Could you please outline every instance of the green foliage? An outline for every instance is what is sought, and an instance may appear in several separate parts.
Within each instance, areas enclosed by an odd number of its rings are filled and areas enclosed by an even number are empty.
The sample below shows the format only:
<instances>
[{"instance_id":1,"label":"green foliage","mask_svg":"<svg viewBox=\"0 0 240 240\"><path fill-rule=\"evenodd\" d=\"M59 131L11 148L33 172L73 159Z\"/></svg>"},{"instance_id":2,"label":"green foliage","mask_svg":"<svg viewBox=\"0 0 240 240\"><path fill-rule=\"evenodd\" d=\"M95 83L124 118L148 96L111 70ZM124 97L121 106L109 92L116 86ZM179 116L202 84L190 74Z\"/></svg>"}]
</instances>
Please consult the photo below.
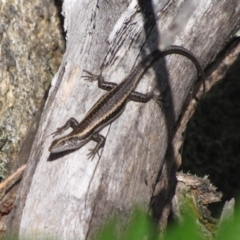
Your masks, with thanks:
<instances>
[{"instance_id":1,"label":"green foliage","mask_svg":"<svg viewBox=\"0 0 240 240\"><path fill-rule=\"evenodd\" d=\"M107 222L94 239L95 240L124 240L155 240L157 235L155 230L154 225L150 218L143 211L137 210L135 210L130 220L127 224L122 223L114 218Z\"/></svg>"},{"instance_id":2,"label":"green foliage","mask_svg":"<svg viewBox=\"0 0 240 240\"><path fill-rule=\"evenodd\" d=\"M190 239L197 240L202 240L203 238L200 234L198 227L196 225L196 220L189 214L186 216L183 223L175 225L167 229L165 236L163 239L164 240L186 240Z\"/></svg>"},{"instance_id":3,"label":"green foliage","mask_svg":"<svg viewBox=\"0 0 240 240\"><path fill-rule=\"evenodd\" d=\"M104 225L99 231L94 238L94 240L205 240L199 228L196 223L196 219L187 211L183 222L179 224L174 224L167 229L164 236L160 236L159 232L157 231L157 227L149 216L141 210L137 209L132 215L131 219L127 223L123 223L115 218L113 218L106 223ZM240 230L239 226L240 220L240 209L239 206L234 216L227 221L223 223L221 227L218 231L215 238L213 240L240 240ZM17 240L18 238L13 237L11 238L3 238L3 240Z\"/></svg>"},{"instance_id":4,"label":"green foliage","mask_svg":"<svg viewBox=\"0 0 240 240\"><path fill-rule=\"evenodd\" d=\"M121 227L118 226L123 224L115 219L112 219L102 228L94 239L95 240L177 240L182 240L191 239L198 240L202 239L199 234L196 226L195 221L189 213L188 215L183 223L179 225L175 225L170 227L164 237L160 237L160 235L154 223L150 217L145 213L137 208L133 214L127 225L124 229L122 225Z\"/></svg>"},{"instance_id":5,"label":"green foliage","mask_svg":"<svg viewBox=\"0 0 240 240\"><path fill-rule=\"evenodd\" d=\"M126 227L118 227L123 224L115 218L110 220L98 233L94 239L95 240L204 240L203 234L201 233L199 228L196 223L196 219L187 211L183 222L179 224L174 224L167 229L165 235L161 237L159 233L156 229L156 226L146 213L138 209L134 211L134 212ZM223 223L223 225L218 231L215 238L213 240L240 240L240 230L239 226L240 220L240 208L238 208L234 217Z\"/></svg>"},{"instance_id":6,"label":"green foliage","mask_svg":"<svg viewBox=\"0 0 240 240\"><path fill-rule=\"evenodd\" d=\"M240 229L239 225L240 221L240 207L239 203L234 212L234 216L229 219L222 224L218 231L217 235L216 240L239 240L240 238Z\"/></svg>"}]
</instances>

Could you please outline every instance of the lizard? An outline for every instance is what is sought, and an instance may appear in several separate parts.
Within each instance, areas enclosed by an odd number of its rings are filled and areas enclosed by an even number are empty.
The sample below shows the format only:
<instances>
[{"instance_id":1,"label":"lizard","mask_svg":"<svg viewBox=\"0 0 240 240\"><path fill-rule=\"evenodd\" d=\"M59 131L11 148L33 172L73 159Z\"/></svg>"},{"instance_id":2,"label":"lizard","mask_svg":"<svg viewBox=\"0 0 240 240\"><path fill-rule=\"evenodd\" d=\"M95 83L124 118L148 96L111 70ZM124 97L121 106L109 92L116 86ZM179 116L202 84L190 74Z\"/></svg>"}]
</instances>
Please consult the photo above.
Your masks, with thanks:
<instances>
[{"instance_id":1,"label":"lizard","mask_svg":"<svg viewBox=\"0 0 240 240\"><path fill-rule=\"evenodd\" d=\"M122 114L128 101L133 101L146 103L152 99L158 103L162 102L159 96L151 92L145 94L134 91L143 76L153 63L165 56L171 54L177 54L185 56L193 62L197 69L198 73L201 77L203 82L203 92L205 92L205 77L202 68L197 59L192 53L183 47L173 45L162 51L156 50L148 55L135 67L129 73L120 84L105 81L101 74L97 75L93 74L88 71L84 70L88 75L84 77L89 81L98 81L98 87L109 91L97 101L79 124L75 118L70 118L64 125L51 134L54 136L59 135L71 127L72 131L67 135L54 140L49 148L49 153L57 153L81 148L84 145L91 140L98 142L94 149L89 149L88 159L89 158L93 159L96 154L99 154L99 150L105 146L105 137L98 133L102 130L102 129L111 123Z\"/></svg>"}]
</instances>

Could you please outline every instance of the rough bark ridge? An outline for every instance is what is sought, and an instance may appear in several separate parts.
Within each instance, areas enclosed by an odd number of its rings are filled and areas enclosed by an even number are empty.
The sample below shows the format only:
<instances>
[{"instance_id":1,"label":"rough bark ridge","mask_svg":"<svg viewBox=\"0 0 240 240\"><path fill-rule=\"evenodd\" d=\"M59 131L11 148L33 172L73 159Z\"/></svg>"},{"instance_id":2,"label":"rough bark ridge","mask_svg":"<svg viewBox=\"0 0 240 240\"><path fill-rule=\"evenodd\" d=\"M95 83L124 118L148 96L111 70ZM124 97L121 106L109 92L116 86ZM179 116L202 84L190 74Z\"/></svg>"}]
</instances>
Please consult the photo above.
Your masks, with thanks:
<instances>
[{"instance_id":1,"label":"rough bark ridge","mask_svg":"<svg viewBox=\"0 0 240 240\"><path fill-rule=\"evenodd\" d=\"M160 92L165 93L166 106L160 110L154 102L143 104L130 102L122 116L101 132L107 137L105 146L99 157L95 157L92 162L87 159L88 150L96 145L92 141L77 151L62 156L52 162L48 150L52 140L49 135L73 116L80 120L103 93L96 84L86 82L81 78L83 68L97 74L102 70L103 76L108 80L118 83L126 76L133 66L149 52L159 47L161 40L161 33L172 30L181 12L186 6L186 1L148 1L147 6L141 2L132 1L129 6L127 1L116 1L109 3L105 1L65 1L63 8L67 33L67 49L58 72L53 79L48 101L47 101L29 159L27 168L18 197L16 207L9 222L8 231L18 231L21 237L34 235L34 240L49 237L53 239L86 239L103 221L112 211L125 215L136 203L140 203L147 208L152 200L153 208L157 210L155 217L164 225L169 214L171 198L174 192L175 164L171 147L168 146L172 139L174 128L189 92L197 77L196 70L190 61L180 56L171 56L157 64L144 77L137 90L144 92L150 91L157 81ZM240 17L239 1L219 1L215 3L209 0L205 0L200 2L187 18L178 35L170 41L177 45L181 45L193 52L205 68L216 56L236 30ZM163 162L168 148L168 161Z\"/></svg>"}]
</instances>

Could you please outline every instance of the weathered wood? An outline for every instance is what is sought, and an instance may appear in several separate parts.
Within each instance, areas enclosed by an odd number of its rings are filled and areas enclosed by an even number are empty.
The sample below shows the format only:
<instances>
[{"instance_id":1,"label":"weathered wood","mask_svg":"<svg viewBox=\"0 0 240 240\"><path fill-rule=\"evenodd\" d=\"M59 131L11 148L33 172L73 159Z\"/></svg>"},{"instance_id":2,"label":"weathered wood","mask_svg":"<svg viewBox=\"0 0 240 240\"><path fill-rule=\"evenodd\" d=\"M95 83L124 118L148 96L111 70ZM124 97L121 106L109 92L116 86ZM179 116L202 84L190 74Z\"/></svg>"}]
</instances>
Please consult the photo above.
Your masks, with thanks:
<instances>
[{"instance_id":1,"label":"weathered wood","mask_svg":"<svg viewBox=\"0 0 240 240\"><path fill-rule=\"evenodd\" d=\"M186 203L189 208L193 215L198 221L196 221L201 230L203 236L207 239L212 239L216 234L218 227L218 220L212 217L208 207L209 204L219 202L221 201L222 193L217 191L215 186L212 185L209 179L205 178L200 178L196 176L190 175L192 174L177 173L177 179L178 181L176 189L176 193L174 197L172 202L173 207L173 211L175 218L179 221L183 221L184 217L184 212L186 212Z\"/></svg>"},{"instance_id":2,"label":"weathered wood","mask_svg":"<svg viewBox=\"0 0 240 240\"><path fill-rule=\"evenodd\" d=\"M138 91L147 92L154 87L156 78L160 92L165 93L165 107L161 109L153 102L143 104L130 102L122 116L101 132L108 137L100 158L96 157L91 162L87 158L88 149L96 145L92 141L80 149L51 161L48 150L52 140L50 134L72 117L81 120L89 109L104 92L98 89L97 84L85 82L81 78L83 68L98 74L101 67L104 78L118 83L125 77L134 65L148 53L160 46L162 32L173 26L174 21L180 10L185 8L184 1L155 1L153 5L150 0L147 7L142 3L138 6L136 1L132 1L129 6L127 1L117 1L109 3L105 1L65 1L63 10L65 17L65 28L67 32L67 49L60 68L53 80L49 96L33 146L28 165L19 194L16 207L8 226L8 231L19 231L20 236L32 236L36 239L48 237L62 239L87 239L111 212L117 212L122 215L127 214L136 203L141 203L146 209L152 202L152 208L158 212L154 215L165 225L171 206L171 200L174 193L175 183L174 179L176 169L174 159L164 162L166 151L171 155L171 150L168 146L172 139L174 128L190 90L197 77L193 64L181 56L171 56L157 64L147 73L138 87ZM216 56L236 30L240 17L239 1L217 1L204 0L200 2L195 11L190 14L181 30L172 43L184 46L195 54L205 68Z\"/></svg>"},{"instance_id":3,"label":"weathered wood","mask_svg":"<svg viewBox=\"0 0 240 240\"><path fill-rule=\"evenodd\" d=\"M6 194L16 183L17 182L22 178L26 165L23 165L7 178L2 182L0 184L0 200L4 199L3 198Z\"/></svg>"},{"instance_id":4,"label":"weathered wood","mask_svg":"<svg viewBox=\"0 0 240 240\"><path fill-rule=\"evenodd\" d=\"M8 214L12 209L14 205L14 201L15 201L18 190L19 184L22 178L26 165L23 165L2 182L0 184L0 233L5 231L6 229L6 219L3 220L3 217ZM1 234L0 237L1 239Z\"/></svg>"}]
</instances>

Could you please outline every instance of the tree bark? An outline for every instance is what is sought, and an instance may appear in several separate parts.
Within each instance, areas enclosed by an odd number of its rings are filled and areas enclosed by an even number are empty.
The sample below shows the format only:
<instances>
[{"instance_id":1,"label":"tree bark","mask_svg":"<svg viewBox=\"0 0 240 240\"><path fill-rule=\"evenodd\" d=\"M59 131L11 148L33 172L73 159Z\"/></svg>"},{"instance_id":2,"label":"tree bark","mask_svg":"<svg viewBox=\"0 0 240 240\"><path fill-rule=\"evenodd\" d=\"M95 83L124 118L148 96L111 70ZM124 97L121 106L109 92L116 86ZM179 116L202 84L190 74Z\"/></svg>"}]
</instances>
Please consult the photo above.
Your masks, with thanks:
<instances>
[{"instance_id":1,"label":"tree bark","mask_svg":"<svg viewBox=\"0 0 240 240\"><path fill-rule=\"evenodd\" d=\"M51 134L71 117L81 120L104 92L98 88L96 83L90 83L83 80L82 76L83 68L96 74L101 72L106 80L119 83L144 56L161 45L174 44L183 46L194 53L204 68L211 63L230 38L236 32L240 17L239 1L221 1L215 2L208 0L199 1L184 21L178 21L190 1L155 1L146 3L133 1L128 5L127 1L111 1L111 4L106 1L66 1L63 7L67 37L67 48L60 68L53 80L49 95L33 145L14 210L9 221L8 231L16 231L21 237L30 236L39 239L49 237L55 239L86 239L96 230L111 213L116 212L124 216L137 204L141 204L146 210L150 206L154 212L154 216L162 225L166 225L171 206L170 202L174 193L176 165L171 144L176 125L190 91L197 78L197 72L193 64L184 57L175 55L162 60L153 66L143 78L136 91L148 92L154 88L156 80L159 91L164 95L164 106L161 110L153 101L146 104L129 102L123 115L100 132L107 137L103 151L91 161L87 159L88 150L94 147L95 143L91 141L80 149L52 160L48 150L52 140ZM175 37L167 36L167 31L177 33ZM174 31L176 25L178 30Z\"/></svg>"}]
</instances>

